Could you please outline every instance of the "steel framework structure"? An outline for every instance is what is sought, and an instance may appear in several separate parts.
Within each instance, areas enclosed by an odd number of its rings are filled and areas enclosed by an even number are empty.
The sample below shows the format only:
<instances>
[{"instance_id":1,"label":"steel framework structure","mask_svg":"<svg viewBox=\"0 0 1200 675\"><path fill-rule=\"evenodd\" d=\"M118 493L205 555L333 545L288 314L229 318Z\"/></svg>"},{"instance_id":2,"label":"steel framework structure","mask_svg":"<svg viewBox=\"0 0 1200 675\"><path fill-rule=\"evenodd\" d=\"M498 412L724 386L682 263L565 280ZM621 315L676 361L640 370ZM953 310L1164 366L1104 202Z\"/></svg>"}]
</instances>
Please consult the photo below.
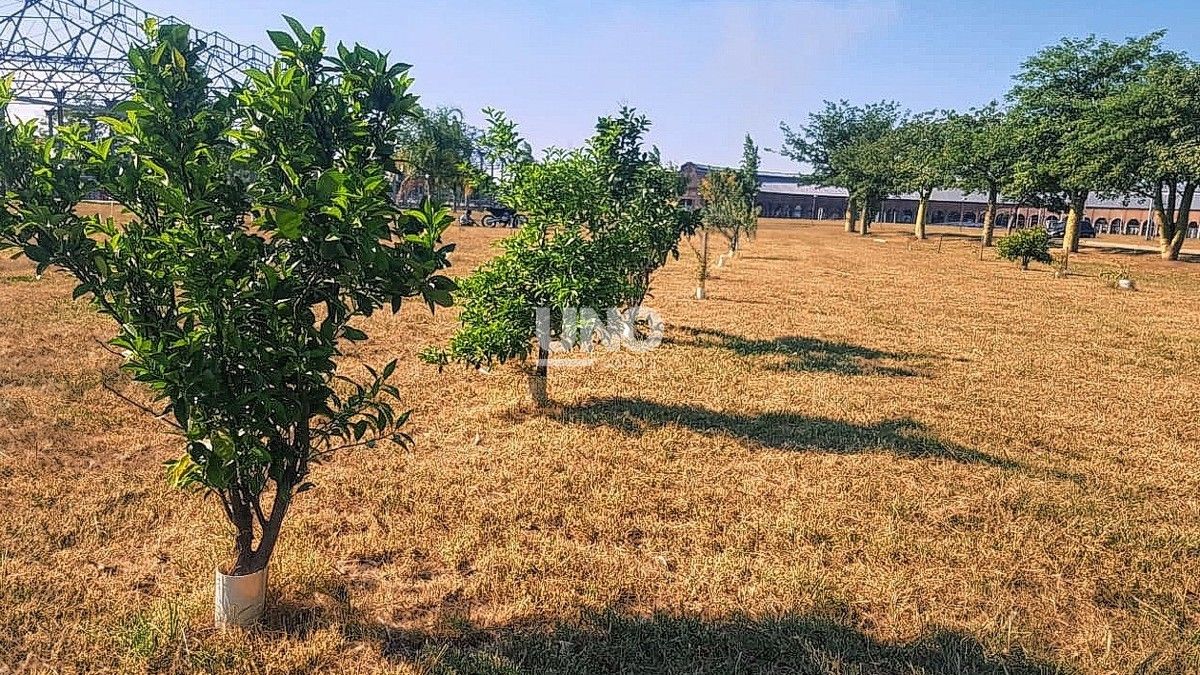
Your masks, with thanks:
<instances>
[{"instance_id":1,"label":"steel framework structure","mask_svg":"<svg viewBox=\"0 0 1200 675\"><path fill-rule=\"evenodd\" d=\"M107 108L130 94L128 78L131 73L126 55L131 45L145 43L144 23L152 17L161 24L182 23L174 17L157 17L124 0L20 0L0 5L0 76L13 76L14 98L20 102L50 106L59 111L66 109L94 110ZM267 52L255 46L239 44L221 33L196 30L196 37L207 45L206 64L216 88L228 89L243 80L242 73L249 68L265 68L271 60Z\"/></svg>"}]
</instances>

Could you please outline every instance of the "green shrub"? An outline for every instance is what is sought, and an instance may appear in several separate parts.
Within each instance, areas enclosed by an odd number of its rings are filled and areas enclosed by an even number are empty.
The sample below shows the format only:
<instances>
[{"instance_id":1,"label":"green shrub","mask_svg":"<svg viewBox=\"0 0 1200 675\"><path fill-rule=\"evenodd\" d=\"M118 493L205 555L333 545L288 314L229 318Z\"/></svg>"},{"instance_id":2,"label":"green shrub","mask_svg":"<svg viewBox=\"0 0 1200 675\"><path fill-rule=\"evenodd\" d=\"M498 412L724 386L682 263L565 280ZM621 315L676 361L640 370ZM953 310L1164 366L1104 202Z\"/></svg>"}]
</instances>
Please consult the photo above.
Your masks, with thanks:
<instances>
[{"instance_id":1,"label":"green shrub","mask_svg":"<svg viewBox=\"0 0 1200 675\"><path fill-rule=\"evenodd\" d=\"M399 128L417 112L407 67L363 47L338 45L336 57L326 55L325 34L287 19L294 34L271 31L279 56L267 71L248 71L249 84L228 95L213 90L205 69L205 47L186 26L146 24L151 42L130 49L133 95L100 120L108 136L95 142L80 125L62 125L52 137L37 136L35 123L8 122L9 83L0 81L0 252L14 251L37 263L37 274L54 267L76 277L75 298L89 297L99 313L115 320L119 330L111 345L122 354L124 371L151 391L153 404L136 403L179 433L181 456L168 463L171 483L215 495L236 532L233 575L266 568L293 497L308 490L310 470L340 449L409 440L400 430L408 414L394 408L400 392L389 383L396 361L352 380L339 362L345 345L367 339L360 319L418 297L432 307L449 304L453 283L440 273L452 247L439 242L452 217L427 201L421 209L399 212L390 198ZM75 205L100 188L135 217L127 223L78 214Z\"/></svg>"},{"instance_id":2,"label":"green shrub","mask_svg":"<svg viewBox=\"0 0 1200 675\"><path fill-rule=\"evenodd\" d=\"M1049 250L1051 240L1049 235L1045 230L1038 228L1030 228L1017 231L1011 235L998 239L997 248L1000 256L1007 260L1019 262L1022 269L1028 269L1029 263L1033 261L1049 264L1052 260Z\"/></svg>"},{"instance_id":3,"label":"green shrub","mask_svg":"<svg viewBox=\"0 0 1200 675\"><path fill-rule=\"evenodd\" d=\"M601 315L620 309L631 323L648 292L653 273L678 251L680 236L693 230L693 216L678 205L685 186L677 170L663 163L656 149L646 149L644 139L650 121L627 108L614 117L601 117L591 138L582 149L551 149L540 162L526 158L510 163L496 188L501 199L529 218L525 226L500 244L503 252L460 281L455 297L462 325L444 349L427 349L422 356L433 363L461 362L477 368L530 356L537 348L538 364L531 386L535 401L542 404L549 354L547 342L564 339L563 329L574 333L576 310L592 310ZM497 156L520 157L514 149L525 145L504 116L492 110L488 137L500 139ZM539 335L538 311L550 320Z\"/></svg>"}]
</instances>

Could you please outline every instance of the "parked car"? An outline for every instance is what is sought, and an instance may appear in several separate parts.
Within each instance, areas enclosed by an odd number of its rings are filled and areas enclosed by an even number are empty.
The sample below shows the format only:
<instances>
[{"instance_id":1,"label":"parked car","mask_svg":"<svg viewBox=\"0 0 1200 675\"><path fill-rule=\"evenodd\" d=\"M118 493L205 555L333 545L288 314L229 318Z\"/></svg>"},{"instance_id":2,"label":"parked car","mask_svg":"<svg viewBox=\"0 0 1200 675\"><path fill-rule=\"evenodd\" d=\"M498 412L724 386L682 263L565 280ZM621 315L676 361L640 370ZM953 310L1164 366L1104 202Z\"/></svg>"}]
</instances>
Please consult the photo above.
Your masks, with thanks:
<instances>
[{"instance_id":1,"label":"parked car","mask_svg":"<svg viewBox=\"0 0 1200 675\"><path fill-rule=\"evenodd\" d=\"M1060 238L1065 237L1066 223L1064 219L1057 221L1049 221L1044 228L1051 237ZM1079 224L1079 236L1082 238L1096 238L1096 232L1090 221L1084 221Z\"/></svg>"}]
</instances>

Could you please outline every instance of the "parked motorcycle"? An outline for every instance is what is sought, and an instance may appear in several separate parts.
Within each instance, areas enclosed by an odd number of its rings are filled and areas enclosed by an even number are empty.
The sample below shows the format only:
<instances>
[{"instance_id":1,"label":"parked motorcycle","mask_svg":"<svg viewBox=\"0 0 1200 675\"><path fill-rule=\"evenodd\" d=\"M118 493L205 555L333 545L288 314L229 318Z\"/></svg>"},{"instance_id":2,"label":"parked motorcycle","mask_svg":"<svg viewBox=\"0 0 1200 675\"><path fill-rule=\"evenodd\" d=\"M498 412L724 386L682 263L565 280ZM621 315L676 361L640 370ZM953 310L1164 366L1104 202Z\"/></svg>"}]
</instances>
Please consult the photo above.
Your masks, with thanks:
<instances>
[{"instance_id":1,"label":"parked motorcycle","mask_svg":"<svg viewBox=\"0 0 1200 675\"><path fill-rule=\"evenodd\" d=\"M488 207L489 214L484 216L482 220L483 227L502 227L515 228L519 227L527 222L527 217L517 214L515 210L507 207Z\"/></svg>"}]
</instances>

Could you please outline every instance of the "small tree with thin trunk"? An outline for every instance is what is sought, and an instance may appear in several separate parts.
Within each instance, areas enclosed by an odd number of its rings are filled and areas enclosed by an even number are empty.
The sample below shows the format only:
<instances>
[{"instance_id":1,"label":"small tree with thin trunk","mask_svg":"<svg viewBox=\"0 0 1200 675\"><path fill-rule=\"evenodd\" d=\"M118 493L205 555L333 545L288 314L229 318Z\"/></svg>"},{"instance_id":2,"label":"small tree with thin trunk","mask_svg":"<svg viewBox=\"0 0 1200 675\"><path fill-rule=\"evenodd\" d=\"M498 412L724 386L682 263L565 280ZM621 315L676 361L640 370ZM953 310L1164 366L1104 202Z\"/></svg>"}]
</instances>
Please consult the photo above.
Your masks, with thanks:
<instances>
[{"instance_id":1,"label":"small tree with thin trunk","mask_svg":"<svg viewBox=\"0 0 1200 675\"><path fill-rule=\"evenodd\" d=\"M747 221L755 216L752 202L747 202L747 195L741 175L737 172L729 170L719 170L710 173L703 178L699 186L699 193L704 204L700 221L701 247L697 248L692 242L693 249L697 254L699 262L698 282L700 291L702 297L708 275L708 235L710 231L721 232L726 234L744 231L747 226Z\"/></svg>"},{"instance_id":2,"label":"small tree with thin trunk","mask_svg":"<svg viewBox=\"0 0 1200 675\"><path fill-rule=\"evenodd\" d=\"M323 30L308 31L289 18L293 33L270 32L280 57L267 72L250 71L248 87L227 96L213 92L203 67L205 46L192 40L187 26L147 24L152 43L130 51L134 96L101 121L111 135L94 141L79 127L64 126L51 138L36 137L32 124L13 125L0 113L0 172L6 208L0 209L0 248L14 249L45 269L61 269L78 280L75 297L89 297L99 312L116 320L120 330L112 342L124 359L123 368L153 393L154 404L137 403L177 429L185 452L168 466L171 482L215 495L235 531L231 575L249 574L267 567L292 500L308 488L311 469L340 449L406 439L400 428L407 416L394 408L400 392L389 383L395 361L356 380L341 374L338 361L343 343L367 339L358 320L388 306L395 312L405 298L421 297L432 306L449 303L452 284L437 272L448 265L449 248L438 243L450 216L431 206L401 214L391 205L389 177L398 127L415 109L406 65L390 64L384 55L356 46L326 57ZM75 206L96 188L112 196L133 218L127 224L77 214Z\"/></svg>"},{"instance_id":3,"label":"small tree with thin trunk","mask_svg":"<svg viewBox=\"0 0 1200 675\"><path fill-rule=\"evenodd\" d=\"M740 251L742 238L753 238L756 232L759 212L756 202L760 186L759 177L760 157L759 150L748 133L744 139L742 160L735 174L741 197L740 203L744 212L736 221L719 228L726 233L730 241L730 252L736 255Z\"/></svg>"},{"instance_id":4,"label":"small tree with thin trunk","mask_svg":"<svg viewBox=\"0 0 1200 675\"><path fill-rule=\"evenodd\" d=\"M509 164L497 190L505 201L528 216L527 223L500 244L502 252L460 282L456 297L461 310L461 327L445 348L425 350L424 358L441 366L454 361L477 367L528 357L536 350L537 360L529 384L535 404L545 405L551 343L588 348L577 337L596 327L586 311L622 310L628 323L648 293L653 272L677 251L681 235L691 230L692 215L679 206L684 182L677 170L663 165L656 150L647 150L642 140L650 122L630 109L623 109L617 116L601 118L587 146L576 150L551 149L541 161L517 161ZM484 135L496 140L496 156L515 157L524 143L504 116L492 111L492 127Z\"/></svg>"}]
</instances>

